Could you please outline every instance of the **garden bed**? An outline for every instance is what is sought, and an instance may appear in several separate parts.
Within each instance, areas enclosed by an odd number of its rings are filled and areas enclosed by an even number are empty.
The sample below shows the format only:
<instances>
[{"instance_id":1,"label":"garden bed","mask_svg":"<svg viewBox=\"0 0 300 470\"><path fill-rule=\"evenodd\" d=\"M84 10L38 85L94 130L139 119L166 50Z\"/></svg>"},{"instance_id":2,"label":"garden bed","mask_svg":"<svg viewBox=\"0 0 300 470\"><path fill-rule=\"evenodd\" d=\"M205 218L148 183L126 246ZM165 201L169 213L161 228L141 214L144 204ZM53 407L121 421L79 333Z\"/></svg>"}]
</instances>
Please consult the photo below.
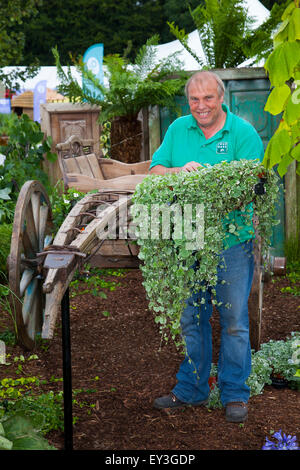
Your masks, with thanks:
<instances>
[{"instance_id":1,"label":"garden bed","mask_svg":"<svg viewBox=\"0 0 300 470\"><path fill-rule=\"evenodd\" d=\"M209 409L205 407L191 408L169 412L152 409L153 398L169 392L175 383L175 375L182 358L172 343L162 343L158 328L149 312L140 270L130 270L122 278L108 277L111 281L120 283L114 290L104 289L106 299L88 292L71 297L72 387L79 392L73 407L73 416L77 419L73 431L73 441L75 450L218 450L260 450L265 441L266 436L271 437L271 433L280 429L287 434L300 436L299 421L300 394L298 390L287 388L278 389L266 384L262 394L251 397L249 404L249 418L243 425L225 422L224 409ZM57 325L55 339L40 346L33 352L25 353L17 346L7 346L8 361L12 364L0 366L0 380L5 377L36 376L45 382L41 387L44 392L62 390L62 354L60 325ZM288 293L281 293L280 289L288 285L286 278L274 278L273 282L266 284L265 289L262 328L262 342L285 339L293 331L299 331L299 297ZM64 436L60 429L46 435L50 443L58 449L64 449ZM214 362L216 362L219 343L218 315L215 310L212 320L214 334L213 343ZM0 327L2 331L7 323L3 313ZM24 355L24 360L19 368L20 362L12 359ZM77 289L85 289L86 283L79 283ZM27 360L33 353L38 356L35 360Z\"/></svg>"}]
</instances>

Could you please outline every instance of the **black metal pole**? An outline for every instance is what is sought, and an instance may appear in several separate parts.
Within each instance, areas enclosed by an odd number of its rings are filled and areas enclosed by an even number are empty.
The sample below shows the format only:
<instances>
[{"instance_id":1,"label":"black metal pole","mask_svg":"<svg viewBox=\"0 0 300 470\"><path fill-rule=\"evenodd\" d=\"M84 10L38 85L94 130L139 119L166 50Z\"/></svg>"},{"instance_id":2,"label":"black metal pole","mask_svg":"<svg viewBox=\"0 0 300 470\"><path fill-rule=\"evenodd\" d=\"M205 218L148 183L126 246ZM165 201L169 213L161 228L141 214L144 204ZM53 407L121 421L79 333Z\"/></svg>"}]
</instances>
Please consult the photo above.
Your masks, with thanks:
<instances>
[{"instance_id":1,"label":"black metal pole","mask_svg":"<svg viewBox=\"0 0 300 470\"><path fill-rule=\"evenodd\" d=\"M72 402L72 384L71 361L71 351L70 328L70 319L69 296L69 287L65 293L62 300L61 305L62 333L62 342L63 364L63 377L64 399L64 426L65 446L65 450L73 450L73 435Z\"/></svg>"}]
</instances>

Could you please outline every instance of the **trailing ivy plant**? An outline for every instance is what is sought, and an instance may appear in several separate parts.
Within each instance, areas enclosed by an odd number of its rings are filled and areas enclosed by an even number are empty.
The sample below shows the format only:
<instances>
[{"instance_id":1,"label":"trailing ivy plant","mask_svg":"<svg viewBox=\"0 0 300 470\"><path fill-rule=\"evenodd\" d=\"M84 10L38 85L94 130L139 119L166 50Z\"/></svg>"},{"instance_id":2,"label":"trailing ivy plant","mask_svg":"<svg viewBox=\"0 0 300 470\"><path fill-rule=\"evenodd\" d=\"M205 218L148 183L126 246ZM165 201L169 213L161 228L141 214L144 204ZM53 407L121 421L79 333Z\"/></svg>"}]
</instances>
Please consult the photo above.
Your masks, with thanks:
<instances>
[{"instance_id":1,"label":"trailing ivy plant","mask_svg":"<svg viewBox=\"0 0 300 470\"><path fill-rule=\"evenodd\" d=\"M228 233L233 233L239 238L238 217L231 219L229 213L238 208L250 230L254 236L252 221L253 209L260 222L256 231L261 238L263 253L268 249L272 234L272 227L275 223L276 205L279 189L278 178L273 170L267 171L258 160L240 160L242 161L224 162L212 166L207 165L194 172L181 172L177 174L149 175L136 188L133 198L132 216L136 231L137 242L140 248L138 257L144 262L141 266L146 292L149 299L149 306L154 312L155 320L160 326L163 336L168 340L169 334L176 343L180 332L180 317L186 300L192 291L205 290L208 284L211 288L214 295L217 278L217 267L220 261L219 255L226 246ZM156 206L169 208L170 221L174 230L164 236L165 225L161 223L161 233L153 239L151 212ZM187 205L194 208L192 228L187 237L184 230L176 233ZM197 211L197 204L203 204L204 221L203 244L201 249L190 249L197 241L199 234L196 227L200 220ZM265 179L265 195L256 195L254 188L261 180L262 175ZM195 270L191 267L199 261L199 269Z\"/></svg>"},{"instance_id":2,"label":"trailing ivy plant","mask_svg":"<svg viewBox=\"0 0 300 470\"><path fill-rule=\"evenodd\" d=\"M282 22L277 32L274 37L274 47L265 64L265 68L268 73L272 89L264 109L274 115L282 114L282 118L278 128L270 140L266 149L264 160L264 164L268 169L278 165L277 169L280 176L283 176L287 171L289 165L294 161L300 161L300 0L293 0L287 7L282 16ZM299 164L296 172L300 174Z\"/></svg>"}]
</instances>

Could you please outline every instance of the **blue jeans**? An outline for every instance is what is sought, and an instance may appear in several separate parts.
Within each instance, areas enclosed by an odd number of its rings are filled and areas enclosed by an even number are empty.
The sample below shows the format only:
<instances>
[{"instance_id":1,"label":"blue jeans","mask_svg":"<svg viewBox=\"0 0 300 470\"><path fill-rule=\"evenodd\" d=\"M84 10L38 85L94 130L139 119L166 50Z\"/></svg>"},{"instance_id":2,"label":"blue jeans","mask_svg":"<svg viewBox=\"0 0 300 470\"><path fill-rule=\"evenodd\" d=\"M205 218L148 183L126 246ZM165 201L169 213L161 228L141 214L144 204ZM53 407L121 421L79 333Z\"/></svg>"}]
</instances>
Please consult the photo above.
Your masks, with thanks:
<instances>
[{"instance_id":1,"label":"blue jeans","mask_svg":"<svg viewBox=\"0 0 300 470\"><path fill-rule=\"evenodd\" d=\"M216 288L216 300L223 303L217 307L220 316L221 336L221 341L218 364L218 385L223 406L232 401L239 401L248 402L250 389L245 383L251 371L251 350L249 336L248 301L252 283L254 267L253 250L253 244L251 240L231 247L222 252L218 270L218 280ZM213 306L211 302L211 289L194 294L187 301L181 319L182 334L186 344L186 355L176 376L178 382L172 391L182 402L193 403L207 399L210 391L208 381L210 374L212 358L212 334L210 322ZM198 303L203 297L206 303ZM197 302L197 307L193 304Z\"/></svg>"}]
</instances>

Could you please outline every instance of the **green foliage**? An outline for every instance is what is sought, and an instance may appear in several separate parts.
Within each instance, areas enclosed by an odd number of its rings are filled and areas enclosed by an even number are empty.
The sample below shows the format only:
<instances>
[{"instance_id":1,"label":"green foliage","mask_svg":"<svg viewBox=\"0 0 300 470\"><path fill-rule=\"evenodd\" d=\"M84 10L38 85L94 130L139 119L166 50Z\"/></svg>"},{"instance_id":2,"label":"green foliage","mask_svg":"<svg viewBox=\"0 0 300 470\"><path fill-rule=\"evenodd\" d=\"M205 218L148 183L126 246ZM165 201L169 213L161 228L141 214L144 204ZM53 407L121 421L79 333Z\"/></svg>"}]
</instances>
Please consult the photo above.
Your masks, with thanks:
<instances>
[{"instance_id":1,"label":"green foliage","mask_svg":"<svg viewBox=\"0 0 300 470\"><path fill-rule=\"evenodd\" d=\"M176 0L165 0L163 5L164 13L165 18L170 22L175 22L179 24L186 31L191 32L195 27L194 22L190 13L189 9L194 10L199 4L203 4L205 0L186 0L179 2ZM165 19L161 34L162 42L165 43L172 41L174 38L167 23Z\"/></svg>"},{"instance_id":2,"label":"green foliage","mask_svg":"<svg viewBox=\"0 0 300 470\"><path fill-rule=\"evenodd\" d=\"M39 15L31 19L17 29L24 32L26 39L24 54L24 64L30 63L36 56L42 65L52 65L53 58L50 49L59 43L62 62L65 66L70 63L70 52L75 56L82 55L89 46L96 43L104 43L105 54L111 54L118 53L126 48L128 41L132 41L132 55L145 42L147 38L160 31L165 25L166 17L164 11L164 3L159 0L117 0L75 0L51 0L51 2L44 2L39 8Z\"/></svg>"},{"instance_id":3,"label":"green foliage","mask_svg":"<svg viewBox=\"0 0 300 470\"><path fill-rule=\"evenodd\" d=\"M15 309L15 305L14 300L16 299L16 295L11 291L7 285L8 284L6 272L0 272L1 276L5 279L2 281L6 283L4 284L0 284L0 305L2 308L3 312L7 313L9 316L13 326L15 336L17 336L16 314Z\"/></svg>"},{"instance_id":4,"label":"green foliage","mask_svg":"<svg viewBox=\"0 0 300 470\"><path fill-rule=\"evenodd\" d=\"M290 262L288 258L287 267L287 271L286 278L289 282L289 285L285 287L281 288L281 292L291 294L296 296L300 296L300 257L298 252L298 257L293 259L295 260ZM298 251L299 253L299 249L298 247Z\"/></svg>"},{"instance_id":5,"label":"green foliage","mask_svg":"<svg viewBox=\"0 0 300 470\"><path fill-rule=\"evenodd\" d=\"M79 200L83 198L86 194L78 191L74 188L70 188L64 192L64 188L63 181L58 181L58 183L50 189L49 194L49 198L51 205L54 229L55 233L57 232L72 208Z\"/></svg>"},{"instance_id":6,"label":"green foliage","mask_svg":"<svg viewBox=\"0 0 300 470\"><path fill-rule=\"evenodd\" d=\"M45 435L52 430L63 430L63 392L56 393L50 391L39 395L31 395L23 396L22 398L15 401L9 401L8 404L7 411L10 417L23 414L22 415L30 419L36 430L43 435Z\"/></svg>"},{"instance_id":7,"label":"green foliage","mask_svg":"<svg viewBox=\"0 0 300 470\"><path fill-rule=\"evenodd\" d=\"M293 332L290 337L285 340L281 340L277 341L271 340L267 343L262 344L259 353L267 359L272 369L272 372L280 375L288 381L292 381L297 369L297 365L299 368L299 362L293 360L293 354L295 350L295 345L299 345L300 341L300 332Z\"/></svg>"},{"instance_id":8,"label":"green foliage","mask_svg":"<svg viewBox=\"0 0 300 470\"><path fill-rule=\"evenodd\" d=\"M267 343L263 343L258 351L251 351L251 372L246 382L250 389L250 397L263 393L265 385L270 385L272 381L271 377L272 373L278 373L287 380L291 382L291 387L295 379L295 374L299 363L296 358L300 356L296 352L300 344L300 332L292 332L291 335L284 340L271 340ZM216 385L210 393L208 407L211 408L221 408L222 406L220 399L219 387ZM212 363L212 375L217 373L216 366Z\"/></svg>"},{"instance_id":9,"label":"green foliage","mask_svg":"<svg viewBox=\"0 0 300 470\"><path fill-rule=\"evenodd\" d=\"M2 273L7 274L7 260L10 252L10 248L12 229L12 224L6 224L4 223L0 225L0 238L1 242L0 249L0 276L4 275ZM0 207L0 216L1 214L1 205Z\"/></svg>"},{"instance_id":10,"label":"green foliage","mask_svg":"<svg viewBox=\"0 0 300 470\"><path fill-rule=\"evenodd\" d=\"M37 14L37 6L41 3L40 0L8 0L0 3L0 35L1 39L0 44L0 67L11 65L22 65L24 45L25 45L25 36L22 27L29 18ZM36 61L34 61L36 65L32 65L26 69L21 71L16 69L8 75L0 69L0 81L9 89L18 89L17 79L24 80L33 76L37 73L38 69ZM19 26L19 31L15 29L16 25Z\"/></svg>"},{"instance_id":11,"label":"green foliage","mask_svg":"<svg viewBox=\"0 0 300 470\"><path fill-rule=\"evenodd\" d=\"M6 193L9 198L6 197L5 208L2 209L3 204L0 203L0 209L4 212L0 212L2 223L12 221L13 210L19 191L24 183L28 180L33 179L41 181L47 188L48 184L48 177L41 167L45 156L49 161L53 161L58 157L51 152L51 137L44 139L44 133L41 131L39 123L33 121L24 113L19 119L15 114L11 114L8 119L0 121L0 133L5 134L9 137L8 144L0 147L0 151L5 159L3 163L0 167L0 198Z\"/></svg>"},{"instance_id":12,"label":"green foliage","mask_svg":"<svg viewBox=\"0 0 300 470\"><path fill-rule=\"evenodd\" d=\"M106 73L109 83L109 87L103 86L87 68L80 59L75 64L83 77L96 87L98 93L93 93L83 88L72 78L70 70L66 73L62 69L57 48L52 50L55 58L58 74L61 84L58 88L61 93L72 101L87 102L101 106L100 122L103 123L117 117L125 116L129 119L136 119L139 112L142 108L156 105L170 108L174 110L174 96L182 94L187 75L180 72L181 64L176 53L157 63L155 50L153 46L158 43L158 34L147 41L137 52L134 63L130 63L128 59L117 54L104 57L104 64L108 68ZM170 78L175 73L176 77Z\"/></svg>"},{"instance_id":13,"label":"green foliage","mask_svg":"<svg viewBox=\"0 0 300 470\"><path fill-rule=\"evenodd\" d=\"M50 446L48 442L35 428L30 419L20 415L15 415L4 420L0 424L0 449L5 450L55 450L54 446Z\"/></svg>"},{"instance_id":14,"label":"green foliage","mask_svg":"<svg viewBox=\"0 0 300 470\"><path fill-rule=\"evenodd\" d=\"M77 279L75 279L70 283L71 293L71 297L75 297L76 295L80 295L89 294L103 298L108 298L105 292L105 288L106 289L113 292L120 283L113 280L108 280L101 277L101 271L91 269L86 276L81 276ZM83 286L81 285L83 281Z\"/></svg>"},{"instance_id":15,"label":"green foliage","mask_svg":"<svg viewBox=\"0 0 300 470\"><path fill-rule=\"evenodd\" d=\"M110 121L105 121L102 126L102 130L100 138L100 144L102 151L103 157L108 158L110 158L111 142L110 137L111 125Z\"/></svg>"},{"instance_id":16,"label":"green foliage","mask_svg":"<svg viewBox=\"0 0 300 470\"><path fill-rule=\"evenodd\" d=\"M274 37L274 47L265 64L265 68L268 73L272 89L264 109L274 115L282 113L282 119L276 131L270 140L267 146L263 163L268 169L277 166L277 170L280 176L284 176L290 164L294 161L300 162L300 46L300 4L299 0L295 0L289 3L282 16L282 22ZM296 173L300 174L299 165Z\"/></svg>"},{"instance_id":17,"label":"green foliage","mask_svg":"<svg viewBox=\"0 0 300 470\"><path fill-rule=\"evenodd\" d=\"M197 28L200 33L200 37L207 59L209 65L214 68L233 67L244 61L246 57L243 52L241 38L245 37L249 32L251 22L241 0L205 0L205 6L199 5L191 14Z\"/></svg>"},{"instance_id":18,"label":"green foliage","mask_svg":"<svg viewBox=\"0 0 300 470\"><path fill-rule=\"evenodd\" d=\"M258 230L265 250L270 243L275 214L275 205L278 195L278 179L273 171L267 172L266 195L254 196L254 186L259 180L258 176L264 169L260 161L243 161L224 162L211 166L202 167L197 171L188 173L168 174L163 176L149 175L137 187L133 197L133 219L138 228L136 235L140 247L139 256L143 261L141 268L143 273L145 290L149 299L149 305L155 314L155 319L166 338L168 331L176 342L180 331L180 318L185 300L190 296L190 292L205 289L207 285L215 287L217 279L217 266L219 262L219 254L226 246L227 231L236 233L238 238L239 226L225 220L231 211L238 207L250 231L252 214L248 204L253 202L253 209L259 219ZM203 249L197 250L187 249L185 232L177 237L175 232L164 238L163 231L156 239L150 236L148 229L149 218L145 217L140 221L140 207L147 207L150 215L152 207L156 204L166 207L173 202L176 196L176 207L180 207L183 214L185 204L204 204L204 238ZM178 212L170 211L171 224L176 228ZM197 241L198 232L195 228L197 221L194 217L193 235L190 239L192 243ZM200 267L196 272L191 268L198 259Z\"/></svg>"},{"instance_id":19,"label":"green foliage","mask_svg":"<svg viewBox=\"0 0 300 470\"><path fill-rule=\"evenodd\" d=\"M272 8L269 19L260 26L254 30L251 27L253 20L249 15L242 0L204 0L204 4L200 3L197 7L193 9L189 7L190 14L198 31L205 54L206 59L204 63L188 45L187 40L188 36L185 32L185 29L180 29L175 25L174 21L168 23L171 31L187 50L195 59L199 63L200 67L219 68L234 67L240 64L245 60L253 57L255 61L260 59L268 54L272 46L271 35L274 29L280 20L280 16L283 10L282 6L276 5Z\"/></svg>"}]
</instances>

